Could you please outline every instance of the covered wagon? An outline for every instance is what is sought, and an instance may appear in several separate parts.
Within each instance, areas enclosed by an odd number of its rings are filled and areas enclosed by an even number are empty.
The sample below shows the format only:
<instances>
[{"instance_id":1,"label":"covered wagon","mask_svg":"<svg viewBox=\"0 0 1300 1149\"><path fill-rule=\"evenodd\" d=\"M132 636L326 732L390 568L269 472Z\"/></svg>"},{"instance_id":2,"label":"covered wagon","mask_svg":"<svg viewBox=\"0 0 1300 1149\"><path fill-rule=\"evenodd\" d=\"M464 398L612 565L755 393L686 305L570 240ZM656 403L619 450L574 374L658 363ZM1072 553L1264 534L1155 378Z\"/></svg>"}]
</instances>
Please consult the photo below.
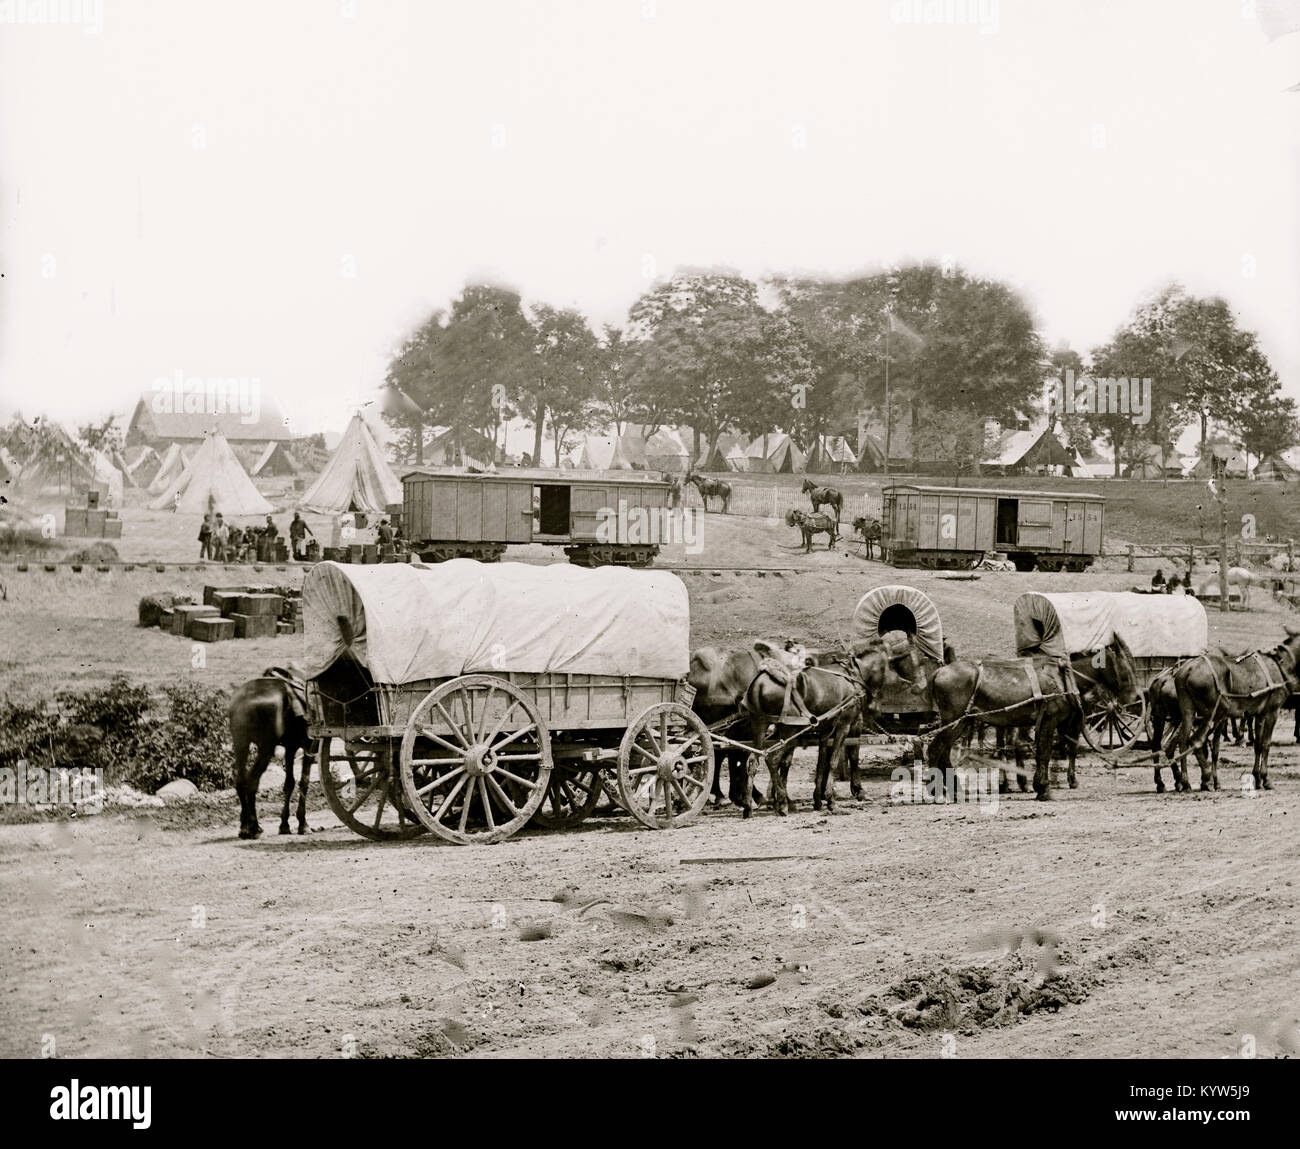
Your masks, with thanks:
<instances>
[{"instance_id":1,"label":"covered wagon","mask_svg":"<svg viewBox=\"0 0 1300 1149\"><path fill-rule=\"evenodd\" d=\"M1203 653L1208 645L1208 620L1203 606L1192 596L1092 591L1054 594L1030 592L1018 596L1013 608L1016 653L1023 656L1040 653L1062 658L1098 649L1118 634L1130 648L1138 668L1139 700L1124 705L1101 689L1088 699L1085 733L1092 746L1105 752L1129 749L1147 733L1148 686L1163 671L1185 659Z\"/></svg>"},{"instance_id":2,"label":"covered wagon","mask_svg":"<svg viewBox=\"0 0 1300 1149\"><path fill-rule=\"evenodd\" d=\"M907 635L915 656L916 676L910 681L892 678L876 694L880 722L890 733L914 733L934 717L929 685L932 674L944 662L944 642L938 609L927 595L913 587L893 584L877 587L864 594L855 608L852 618L852 636L855 645L891 632L902 632Z\"/></svg>"},{"instance_id":3,"label":"covered wagon","mask_svg":"<svg viewBox=\"0 0 1300 1149\"><path fill-rule=\"evenodd\" d=\"M550 827L577 824L593 810L601 793L600 770L617 767L619 801L643 824L661 829L698 815L708 795L712 756L710 733L690 709L688 597L682 581L668 572L556 565L490 564L456 558L433 567L320 563L304 579L303 604L311 733L320 740L321 781L332 809L345 824L373 839L405 837L428 830L453 843L498 842L531 821Z\"/></svg>"}]
</instances>

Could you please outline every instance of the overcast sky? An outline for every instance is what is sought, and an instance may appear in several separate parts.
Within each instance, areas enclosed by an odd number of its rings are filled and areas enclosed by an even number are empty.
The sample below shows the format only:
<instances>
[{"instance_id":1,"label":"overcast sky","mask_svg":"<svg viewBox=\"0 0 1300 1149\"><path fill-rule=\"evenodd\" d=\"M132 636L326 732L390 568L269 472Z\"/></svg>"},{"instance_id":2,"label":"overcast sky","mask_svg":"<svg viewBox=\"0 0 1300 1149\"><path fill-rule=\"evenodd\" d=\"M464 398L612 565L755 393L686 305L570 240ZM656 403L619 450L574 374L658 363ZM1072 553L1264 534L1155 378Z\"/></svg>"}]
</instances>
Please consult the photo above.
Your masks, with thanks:
<instances>
[{"instance_id":1,"label":"overcast sky","mask_svg":"<svg viewBox=\"0 0 1300 1149\"><path fill-rule=\"evenodd\" d=\"M1290 394L1300 398L1300 91L1300 34L1269 41L1245 0L940 0L936 10L976 22L925 23L935 1L646 0L438 3L392 0L225 0L221 3L103 0L101 22L86 2L83 26L40 26L22 0L11 0L12 23L0 23L0 409L72 419L129 409L159 376L257 377L300 432L342 428L356 403L372 397L390 353L408 330L476 276L508 282L530 299L582 307L596 322L618 321L651 279L681 265L729 265L753 276L780 271L848 273L894 259L942 259L1015 283L1038 313L1043 334L1085 349L1109 336L1143 294L1176 277L1197 293L1222 293L1260 338Z\"/></svg>"}]
</instances>

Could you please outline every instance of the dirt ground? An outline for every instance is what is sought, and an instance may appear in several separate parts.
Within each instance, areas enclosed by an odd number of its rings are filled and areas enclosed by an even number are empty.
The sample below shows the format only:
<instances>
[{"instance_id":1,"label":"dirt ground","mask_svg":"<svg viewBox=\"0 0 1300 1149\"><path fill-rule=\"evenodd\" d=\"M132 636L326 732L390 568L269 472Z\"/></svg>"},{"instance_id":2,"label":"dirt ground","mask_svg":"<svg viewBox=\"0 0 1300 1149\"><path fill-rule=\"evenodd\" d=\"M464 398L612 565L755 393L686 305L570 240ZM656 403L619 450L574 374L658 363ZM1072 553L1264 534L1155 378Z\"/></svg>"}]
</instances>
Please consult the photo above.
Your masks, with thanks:
<instances>
[{"instance_id":1,"label":"dirt ground","mask_svg":"<svg viewBox=\"0 0 1300 1149\"><path fill-rule=\"evenodd\" d=\"M235 806L228 796L189 807L0 827L0 933L9 973L0 996L0 1056L37 1056L52 1038L59 1056L696 1056L1219 1057L1300 1055L1300 932L1296 930L1300 761L1288 716L1279 723L1271 792L1248 797L1237 784L1251 751L1227 746L1218 794L1155 795L1149 767L1117 770L1084 758L1077 791L1060 785L1051 804L1016 793L987 804L892 804L888 776L873 775L862 803L843 797L834 814L811 812L811 754L800 751L790 786L800 808L783 820L763 809L748 823L730 806L674 831L642 830L625 817L599 817L570 832L526 831L495 847L369 843L341 827L315 796L309 837L275 837L277 794L262 794L263 840L238 842ZM1111 561L1086 576L986 574L976 582L897 570L839 553L785 554L796 537L782 523L709 516L710 550L689 560L693 643L730 646L772 634L828 643L846 631L857 598L882 582L906 582L930 593L959 652L1010 654L1011 603L1024 589L1120 588L1150 580ZM1 692L28 694L104 680L116 669L153 684L186 675L227 687L295 654L294 637L212 645L196 668L189 641L134 627L140 594L244 577L209 571L18 572L3 567ZM1210 615L1211 641L1240 648L1273 644L1292 615L1260 594L1254 610ZM797 569L758 577L720 568L761 563ZM268 582L302 577L293 570L262 575Z\"/></svg>"}]
</instances>

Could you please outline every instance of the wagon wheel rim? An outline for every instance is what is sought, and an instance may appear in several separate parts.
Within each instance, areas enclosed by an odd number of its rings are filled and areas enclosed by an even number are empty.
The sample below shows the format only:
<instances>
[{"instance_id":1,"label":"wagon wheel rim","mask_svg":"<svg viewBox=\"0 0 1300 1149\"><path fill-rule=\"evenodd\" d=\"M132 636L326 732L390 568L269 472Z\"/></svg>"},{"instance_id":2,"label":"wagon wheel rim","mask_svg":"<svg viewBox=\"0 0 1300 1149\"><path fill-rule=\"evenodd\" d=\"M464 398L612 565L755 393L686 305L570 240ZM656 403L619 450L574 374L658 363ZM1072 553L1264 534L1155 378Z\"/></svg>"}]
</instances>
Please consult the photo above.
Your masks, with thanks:
<instances>
[{"instance_id":1,"label":"wagon wheel rim","mask_svg":"<svg viewBox=\"0 0 1300 1149\"><path fill-rule=\"evenodd\" d=\"M599 769L594 766L577 766L561 764L553 768L544 798L532 819L533 823L547 829L560 829L577 825L589 817L599 803L603 790Z\"/></svg>"},{"instance_id":2,"label":"wagon wheel rim","mask_svg":"<svg viewBox=\"0 0 1300 1149\"><path fill-rule=\"evenodd\" d=\"M706 724L686 706L673 702L656 704L641 713L625 733L619 748L618 783L620 802L638 821L649 828L661 829L685 824L699 815L709 796L714 747Z\"/></svg>"},{"instance_id":3,"label":"wagon wheel rim","mask_svg":"<svg viewBox=\"0 0 1300 1149\"><path fill-rule=\"evenodd\" d=\"M378 841L392 841L410 839L426 832L407 804L387 744L346 747L342 756L331 755L331 737L322 737L318 757L320 783L330 809L343 824L362 836Z\"/></svg>"},{"instance_id":4,"label":"wagon wheel rim","mask_svg":"<svg viewBox=\"0 0 1300 1149\"><path fill-rule=\"evenodd\" d=\"M1102 754L1111 754L1131 749L1148 734L1148 701L1146 692L1142 691L1134 702L1122 703L1111 693L1103 688L1097 695L1084 718L1083 731L1085 739L1093 750Z\"/></svg>"},{"instance_id":5,"label":"wagon wheel rim","mask_svg":"<svg viewBox=\"0 0 1300 1149\"><path fill-rule=\"evenodd\" d=\"M546 796L552 769L549 733L535 704L517 685L490 675L469 675L443 683L428 694L410 716L400 747L400 774L408 806L423 825L444 840L458 844L498 842L518 831L534 816Z\"/></svg>"}]
</instances>

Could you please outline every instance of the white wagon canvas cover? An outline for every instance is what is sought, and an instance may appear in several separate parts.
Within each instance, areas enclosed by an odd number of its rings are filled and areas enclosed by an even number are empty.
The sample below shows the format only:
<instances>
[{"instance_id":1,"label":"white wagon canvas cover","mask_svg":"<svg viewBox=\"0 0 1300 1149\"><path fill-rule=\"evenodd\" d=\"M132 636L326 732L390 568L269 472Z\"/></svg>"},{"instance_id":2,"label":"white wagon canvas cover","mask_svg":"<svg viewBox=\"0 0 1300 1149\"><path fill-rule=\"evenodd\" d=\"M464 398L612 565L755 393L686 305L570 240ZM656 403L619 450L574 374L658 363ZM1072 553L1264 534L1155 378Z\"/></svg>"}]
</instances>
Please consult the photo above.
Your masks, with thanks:
<instances>
[{"instance_id":1,"label":"white wagon canvas cover","mask_svg":"<svg viewBox=\"0 0 1300 1149\"><path fill-rule=\"evenodd\" d=\"M303 610L306 651L302 666L308 678L322 675L346 649L338 617L348 618L354 634L352 653L377 683L398 684L477 673L564 673L681 679L689 670L689 603L684 583L670 572L609 567L586 569L570 565L488 564L457 558L431 567L402 564L316 564L303 581Z\"/></svg>"},{"instance_id":2,"label":"white wagon canvas cover","mask_svg":"<svg viewBox=\"0 0 1300 1149\"><path fill-rule=\"evenodd\" d=\"M855 607L852 624L853 639L855 643L877 636L882 630L901 629L912 631L916 648L922 655L935 662L943 662L943 637L939 613L931 599L921 591L905 585L892 584L877 587L866 593ZM905 625L909 618L912 626ZM899 625L900 615L904 625Z\"/></svg>"},{"instance_id":3,"label":"white wagon canvas cover","mask_svg":"<svg viewBox=\"0 0 1300 1149\"><path fill-rule=\"evenodd\" d=\"M1208 621L1203 605L1192 596L1142 594L1102 591L1052 594L1029 592L1021 595L1014 604L1013 615L1017 654L1023 655L1040 652L1059 657L1093 650L1107 644L1117 632L1138 658L1180 658L1204 652L1208 643Z\"/></svg>"}]
</instances>

